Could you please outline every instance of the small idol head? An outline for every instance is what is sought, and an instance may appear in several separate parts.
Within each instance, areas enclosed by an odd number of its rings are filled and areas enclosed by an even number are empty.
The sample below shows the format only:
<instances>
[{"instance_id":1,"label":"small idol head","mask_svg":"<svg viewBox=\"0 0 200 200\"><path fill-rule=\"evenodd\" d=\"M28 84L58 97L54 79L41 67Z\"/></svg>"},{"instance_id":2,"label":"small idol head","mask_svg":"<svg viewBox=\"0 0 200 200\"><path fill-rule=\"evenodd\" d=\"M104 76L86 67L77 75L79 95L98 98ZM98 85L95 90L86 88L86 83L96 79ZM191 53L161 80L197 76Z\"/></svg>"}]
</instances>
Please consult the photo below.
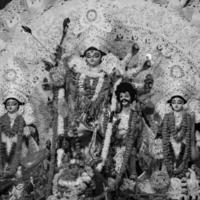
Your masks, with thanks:
<instances>
[{"instance_id":1,"label":"small idol head","mask_svg":"<svg viewBox=\"0 0 200 200\"><path fill-rule=\"evenodd\" d=\"M187 104L187 101L181 96L178 95L176 96L171 97L170 101L169 99L168 102L170 105L173 111L178 112L182 111L184 109L183 107L186 102Z\"/></svg>"},{"instance_id":2,"label":"small idol head","mask_svg":"<svg viewBox=\"0 0 200 200\"><path fill-rule=\"evenodd\" d=\"M19 109L20 105L23 105L23 103L18 100L14 98L9 98L5 100L4 103L5 107L7 111L7 112L12 114L17 112Z\"/></svg>"},{"instance_id":3,"label":"small idol head","mask_svg":"<svg viewBox=\"0 0 200 200\"><path fill-rule=\"evenodd\" d=\"M117 98L118 102L120 102L121 106L124 107L125 107L129 106L132 102L136 100L137 91L136 90L131 84L127 82L124 82L120 84L117 88L116 93L115 91Z\"/></svg>"},{"instance_id":4,"label":"small idol head","mask_svg":"<svg viewBox=\"0 0 200 200\"><path fill-rule=\"evenodd\" d=\"M91 67L95 67L99 65L101 63L102 59L103 56L106 55L105 53L101 51L94 47L92 47L88 48L85 52L83 56L87 59L86 60L87 64Z\"/></svg>"}]
</instances>

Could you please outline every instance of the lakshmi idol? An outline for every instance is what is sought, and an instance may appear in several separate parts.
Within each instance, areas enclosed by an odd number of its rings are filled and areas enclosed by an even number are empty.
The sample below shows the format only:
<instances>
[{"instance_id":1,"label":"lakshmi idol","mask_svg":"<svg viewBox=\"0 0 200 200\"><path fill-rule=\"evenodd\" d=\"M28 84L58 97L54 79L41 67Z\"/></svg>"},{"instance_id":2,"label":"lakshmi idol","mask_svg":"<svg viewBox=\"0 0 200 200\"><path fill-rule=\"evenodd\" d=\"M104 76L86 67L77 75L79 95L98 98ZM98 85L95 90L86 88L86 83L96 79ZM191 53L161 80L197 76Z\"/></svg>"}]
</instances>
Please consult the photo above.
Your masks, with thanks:
<instances>
[{"instance_id":1,"label":"lakshmi idol","mask_svg":"<svg viewBox=\"0 0 200 200\"><path fill-rule=\"evenodd\" d=\"M26 157L30 151L35 152L39 150L38 144L31 135L31 129L29 125L33 123L34 118L30 111L31 108L28 102L28 97L30 94L29 81L24 78L23 73L20 68L16 67L9 67L4 69L2 74L1 81L1 95L2 99L0 109L1 107L0 128L0 171L2 176L4 177L8 175L14 176L18 168L21 164L22 158Z\"/></svg>"}]
</instances>

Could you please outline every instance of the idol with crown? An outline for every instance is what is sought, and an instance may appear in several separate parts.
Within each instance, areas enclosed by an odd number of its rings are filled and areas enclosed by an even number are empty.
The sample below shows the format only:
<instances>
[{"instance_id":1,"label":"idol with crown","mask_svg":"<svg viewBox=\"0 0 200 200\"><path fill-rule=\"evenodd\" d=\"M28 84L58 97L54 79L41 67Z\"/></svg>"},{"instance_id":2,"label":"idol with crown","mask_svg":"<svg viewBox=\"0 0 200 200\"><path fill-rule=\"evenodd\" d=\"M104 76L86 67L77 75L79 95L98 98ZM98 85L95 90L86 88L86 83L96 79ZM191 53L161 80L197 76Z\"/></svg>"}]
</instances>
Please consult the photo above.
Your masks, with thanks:
<instances>
[{"instance_id":1,"label":"idol with crown","mask_svg":"<svg viewBox=\"0 0 200 200\"><path fill-rule=\"evenodd\" d=\"M140 181L143 180L143 183L138 184L141 190L149 193L160 192L166 193L169 198L175 199L179 199L189 195L197 198L199 194L199 190L197 174L198 174L195 168L196 159L198 158L199 154L196 142L195 127L199 120L198 102L195 99L195 93L196 89L194 84L195 80L193 79L186 73L187 67L184 68L180 65L168 64L163 71L169 75L157 79L157 83L155 85L155 89L158 85L162 91L159 92L160 100L156 104L155 113L160 115L161 123L159 123L157 131L149 149L155 162L156 166L152 171L149 180L147 180L147 176L141 177Z\"/></svg>"},{"instance_id":2,"label":"idol with crown","mask_svg":"<svg viewBox=\"0 0 200 200\"><path fill-rule=\"evenodd\" d=\"M141 71L150 67L151 63L148 57L144 65L134 65L132 60L134 60L136 55L139 50L139 46L137 44L133 44L132 48L129 53L125 56L123 60L119 60L115 55L111 53L113 47L111 42L111 38L113 26L113 20L105 10L101 7L100 3L95 4L91 2L79 13L72 14L70 19L69 34L75 35L75 51L71 56L64 52L67 51L67 44L65 44L65 40L63 40L61 54L61 59L60 66L52 69L50 73L53 81L53 85L62 86L65 82L65 97L67 97L69 116L75 116L78 120L84 122L88 126L93 121L97 121L102 113L102 107L109 102L114 84L119 77L122 76L130 77L137 74ZM66 35L66 43L68 43L70 39ZM131 62L133 66L131 67Z\"/></svg>"},{"instance_id":3,"label":"idol with crown","mask_svg":"<svg viewBox=\"0 0 200 200\"><path fill-rule=\"evenodd\" d=\"M8 173L14 174L19 166L22 154L23 140L24 134L28 134L29 129L24 129L28 127L24 117L20 112L22 112L22 107L27 103L28 97L30 93L28 83L24 78L23 72L18 68L13 68L9 67L11 68L4 69L4 74L2 74L2 86L1 90L2 98L2 104L5 108L2 107L1 113L5 113L0 117L1 125L1 172L10 174ZM30 120L30 116L29 119L26 120Z\"/></svg>"},{"instance_id":4,"label":"idol with crown","mask_svg":"<svg viewBox=\"0 0 200 200\"><path fill-rule=\"evenodd\" d=\"M11 190L10 194L14 200L16 187L21 189L18 189L19 197L24 194L28 195L31 191L26 192L26 185L29 181L30 176L34 176L35 171L33 168L33 166L37 168L37 176L40 172L38 166L45 157L45 151L40 151L39 144L39 138L38 131L36 135L37 128L34 124L35 120L33 113L33 108L29 101L30 96L32 91L32 85L30 75L28 79L28 72L23 67L23 69L16 65L15 61L11 61L7 67L7 65L0 71L1 77L1 100L0 135L0 169L1 175L0 180L1 184L0 191L2 195L6 197Z\"/></svg>"},{"instance_id":5,"label":"idol with crown","mask_svg":"<svg viewBox=\"0 0 200 200\"><path fill-rule=\"evenodd\" d=\"M68 56L64 53L64 49L59 48L62 54L58 56L62 59L58 66L51 69L50 73L54 86L59 87L65 86L65 94L61 96L66 97L66 98L67 104L59 105L59 110L63 113L64 109L68 111L61 117L65 118L65 131L62 133L66 133L71 137L80 135L80 137L87 132L90 132L91 143L87 146L91 147L98 128L98 121L103 114L104 110L103 108L108 108L109 113L111 109L110 106L111 95L114 89L115 82L122 76L126 76L128 81L132 74L137 74L146 68L142 65L132 68L130 73L127 67L134 55L138 52L139 48L137 44L134 44L129 54L121 61L116 56L111 53L112 47L109 41L109 34L111 34L112 28L112 24L108 23L100 11L95 6L95 9L89 9L79 15L78 22L80 23L72 24L71 30L76 34L77 50L73 55ZM63 177L64 170L70 170L66 163L62 163L61 166L60 174L55 176L55 181L57 176L61 176L55 182L55 186L66 186L66 188L73 187L72 181L69 176L65 176L65 181ZM85 153L85 157L90 156L90 149L89 153ZM64 183L68 181L70 184L69 186ZM79 191L77 191L74 195L78 195ZM100 22L102 26L98 26ZM134 169L134 176L136 176ZM105 131L103 134L106 135Z\"/></svg>"}]
</instances>

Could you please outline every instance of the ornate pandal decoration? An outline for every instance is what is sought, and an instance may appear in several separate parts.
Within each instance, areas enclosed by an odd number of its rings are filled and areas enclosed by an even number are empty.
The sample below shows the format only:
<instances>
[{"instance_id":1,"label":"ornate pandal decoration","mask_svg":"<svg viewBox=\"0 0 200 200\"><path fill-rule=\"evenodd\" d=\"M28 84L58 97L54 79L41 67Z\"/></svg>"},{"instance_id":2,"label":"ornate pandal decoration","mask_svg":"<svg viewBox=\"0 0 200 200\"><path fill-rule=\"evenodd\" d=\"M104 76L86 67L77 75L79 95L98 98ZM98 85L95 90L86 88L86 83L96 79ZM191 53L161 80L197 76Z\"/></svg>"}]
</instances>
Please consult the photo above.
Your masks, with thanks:
<instances>
[{"instance_id":1,"label":"ornate pandal decoration","mask_svg":"<svg viewBox=\"0 0 200 200\"><path fill-rule=\"evenodd\" d=\"M101 23L106 20L105 27L101 26L105 30L110 30L110 25L109 27L110 20L114 22L113 31L113 36L109 39L113 46L113 52L119 52L127 51L126 44L127 41L134 41L138 42L140 47L144 50L144 54L151 51L153 62L159 58L153 54L156 52L156 46L161 49L162 53L166 55L173 49L172 59L173 61L173 54L178 54L183 60L187 58L191 61L192 65L199 63L198 54L200 47L199 38L197 32L193 27L192 30L188 30L189 25L180 18L174 15L168 19L172 15L170 11L150 2L140 1L128 2L129 6L125 6L123 1L119 0L111 3L102 2L98 1L98 7L94 3L90 5L89 1L82 2L84 6L81 13L84 13L81 22L76 24L82 27L77 29L78 33L82 31L85 24L89 26ZM40 16L40 12L36 13L32 13L31 19L29 25L34 28L34 33L38 33L42 37L47 34L42 34L46 29L50 30L47 37L41 40L49 50L57 45L62 29L54 22L58 20L62 23L62 18L68 16L66 9L69 6L67 2L63 2L61 6L59 1L55 1L54 5L51 9L44 12ZM42 57L48 58L49 53L42 50L41 46L26 35L21 33L19 26L19 24L24 24L25 13L21 12L19 15L19 22L20 22L15 30L17 38L13 40L9 48L16 45L19 47L16 53L20 53L25 58L31 58L30 63L34 64L35 60ZM69 40L66 48L70 56L74 51L71 45L75 45L73 35L69 35L70 40ZM103 13L104 8L111 13L109 14L115 13L111 17ZM9 6L7 10L11 9L13 13L17 12L19 11L13 9L14 6ZM113 42L117 34L120 41L114 43ZM34 17L38 15L42 19L39 21ZM49 19L48 24L43 22L45 18ZM18 4L18 1L13 1L10 5ZM170 35L165 31L166 27L171 33ZM79 7L78 5L73 5L75 9ZM69 16L71 19L73 25L73 16ZM27 6L24 10L30 10ZM124 25L120 30L120 24ZM30 55L36 55L32 59ZM2 14L6 16L6 11ZM53 25L49 27L49 23ZM189 31L189 35L185 33ZM175 27L177 30L173 31ZM25 40L21 41L23 37Z\"/></svg>"}]
</instances>

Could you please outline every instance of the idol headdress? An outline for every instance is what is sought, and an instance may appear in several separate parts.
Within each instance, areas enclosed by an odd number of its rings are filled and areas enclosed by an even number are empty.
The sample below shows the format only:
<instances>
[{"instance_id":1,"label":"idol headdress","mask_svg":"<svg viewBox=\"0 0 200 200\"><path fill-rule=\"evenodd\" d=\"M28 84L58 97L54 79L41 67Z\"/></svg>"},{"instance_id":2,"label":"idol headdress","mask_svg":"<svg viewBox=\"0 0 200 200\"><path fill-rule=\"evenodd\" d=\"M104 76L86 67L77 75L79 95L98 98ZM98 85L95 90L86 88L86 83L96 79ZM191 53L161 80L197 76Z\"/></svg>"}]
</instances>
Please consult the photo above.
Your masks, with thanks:
<instances>
[{"instance_id":1,"label":"idol headdress","mask_svg":"<svg viewBox=\"0 0 200 200\"><path fill-rule=\"evenodd\" d=\"M27 69L22 66L21 67L17 65L13 62L9 62L9 65L5 65L0 72L0 90L1 98L0 111L0 115L2 115L6 112L5 107L3 104L7 99L12 98L13 98L24 104L25 105L21 106L18 112L23 115L27 124L31 124L34 120L32 107L29 101L29 98L33 89L33 84L31 76Z\"/></svg>"},{"instance_id":2,"label":"idol headdress","mask_svg":"<svg viewBox=\"0 0 200 200\"><path fill-rule=\"evenodd\" d=\"M80 9L80 13L74 12L76 13L72 14L73 27L71 27L72 32L77 36L78 49L79 49L81 55L83 55L86 50L91 47L94 47L99 50L105 53L108 53L110 48L109 41L109 34L111 33L113 26L113 21L108 10L109 6L102 6L99 1L91 1L87 3Z\"/></svg>"},{"instance_id":3,"label":"idol headdress","mask_svg":"<svg viewBox=\"0 0 200 200\"><path fill-rule=\"evenodd\" d=\"M1 90L2 102L9 98L14 98L21 102L22 103L27 103L29 97L31 92L31 85L29 81L22 70L18 67L12 67L9 66L5 67L2 74L1 75Z\"/></svg>"},{"instance_id":4,"label":"idol headdress","mask_svg":"<svg viewBox=\"0 0 200 200\"><path fill-rule=\"evenodd\" d=\"M163 73L164 75L156 84L157 89L159 88L158 92L160 93L160 101L159 99L157 104L156 102L156 111L163 117L165 113L171 112L171 108L169 104L170 99L175 96L179 96L183 98L186 102L193 98L195 94L196 90L195 85L195 79L194 79L188 74L187 69L180 65L171 65L167 66L166 66Z\"/></svg>"}]
</instances>

